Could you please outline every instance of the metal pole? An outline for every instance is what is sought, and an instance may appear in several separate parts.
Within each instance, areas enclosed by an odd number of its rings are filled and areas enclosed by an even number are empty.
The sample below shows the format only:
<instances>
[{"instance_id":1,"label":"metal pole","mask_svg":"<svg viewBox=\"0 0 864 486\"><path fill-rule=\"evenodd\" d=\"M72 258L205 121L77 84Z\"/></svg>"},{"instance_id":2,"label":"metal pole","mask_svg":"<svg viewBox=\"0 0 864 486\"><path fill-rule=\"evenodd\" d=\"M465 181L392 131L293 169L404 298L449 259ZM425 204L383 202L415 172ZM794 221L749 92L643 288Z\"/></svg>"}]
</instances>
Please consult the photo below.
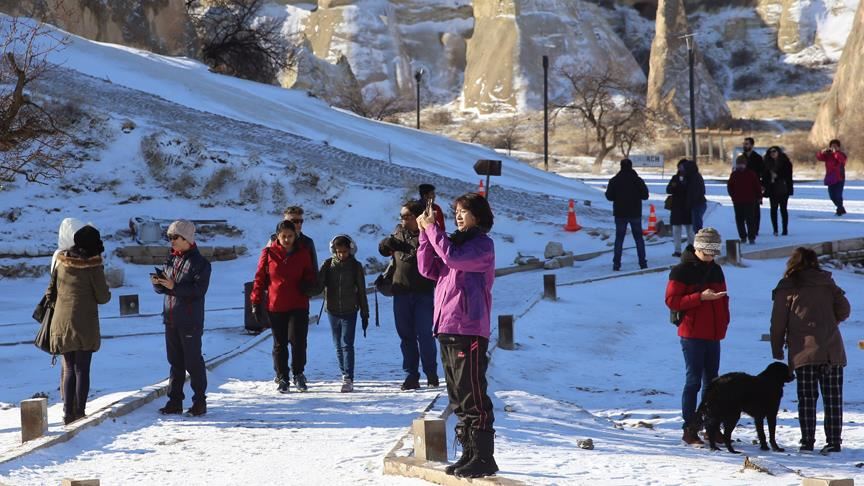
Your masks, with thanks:
<instances>
[{"instance_id":1,"label":"metal pole","mask_svg":"<svg viewBox=\"0 0 864 486\"><path fill-rule=\"evenodd\" d=\"M486 194L485 196L488 202L490 195L490 176L488 173L486 176L486 189L485 187Z\"/></svg>"},{"instance_id":2,"label":"metal pole","mask_svg":"<svg viewBox=\"0 0 864 486\"><path fill-rule=\"evenodd\" d=\"M422 77L422 71L418 69L415 73L416 87L416 126L417 130L420 130L420 85Z\"/></svg>"},{"instance_id":3,"label":"metal pole","mask_svg":"<svg viewBox=\"0 0 864 486\"><path fill-rule=\"evenodd\" d=\"M544 91L543 95L544 97L544 168L547 172L549 170L548 163L548 151L549 153L548 140L548 70L549 60L547 55L542 56L542 62L544 73Z\"/></svg>"},{"instance_id":4,"label":"metal pole","mask_svg":"<svg viewBox=\"0 0 864 486\"><path fill-rule=\"evenodd\" d=\"M691 144L694 163L697 162L697 146L695 110L695 98L694 93L695 89L694 72L694 41L691 37L687 37L688 58L689 68L689 85L690 107Z\"/></svg>"}]
</instances>

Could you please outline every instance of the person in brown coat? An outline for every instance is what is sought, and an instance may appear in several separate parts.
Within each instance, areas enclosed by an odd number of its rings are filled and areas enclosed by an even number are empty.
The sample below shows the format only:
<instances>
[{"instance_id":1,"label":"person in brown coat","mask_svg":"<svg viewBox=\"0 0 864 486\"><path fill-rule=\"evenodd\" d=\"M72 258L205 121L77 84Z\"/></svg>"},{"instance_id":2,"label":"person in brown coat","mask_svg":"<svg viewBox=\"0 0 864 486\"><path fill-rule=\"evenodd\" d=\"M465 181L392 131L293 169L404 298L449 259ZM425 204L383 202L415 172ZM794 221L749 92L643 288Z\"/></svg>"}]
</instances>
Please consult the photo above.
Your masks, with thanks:
<instances>
[{"instance_id":1,"label":"person in brown coat","mask_svg":"<svg viewBox=\"0 0 864 486\"><path fill-rule=\"evenodd\" d=\"M105 278L102 255L104 248L98 229L88 225L74 233L74 247L58 254L56 271L52 273L51 282L46 292L48 302L54 302L54 312L51 323L50 341L52 353L62 354L66 371L63 377L64 423L68 424L85 416L85 409L90 383L90 368L92 353L99 350L101 343L99 324L98 305L107 303L110 299L110 292Z\"/></svg>"},{"instance_id":2,"label":"person in brown coat","mask_svg":"<svg viewBox=\"0 0 864 486\"><path fill-rule=\"evenodd\" d=\"M797 374L797 389L799 404L799 421L801 432L800 451L813 451L816 425L816 403L821 388L825 415L824 426L827 443L821 452L825 454L841 451L843 367L847 364L843 342L838 325L850 316L850 305L843 290L836 285L829 272L821 270L816 253L811 249L798 247L787 263L787 270L773 292L773 307L771 321L771 342L774 359L784 359L784 343L788 349L789 366Z\"/></svg>"}]
</instances>

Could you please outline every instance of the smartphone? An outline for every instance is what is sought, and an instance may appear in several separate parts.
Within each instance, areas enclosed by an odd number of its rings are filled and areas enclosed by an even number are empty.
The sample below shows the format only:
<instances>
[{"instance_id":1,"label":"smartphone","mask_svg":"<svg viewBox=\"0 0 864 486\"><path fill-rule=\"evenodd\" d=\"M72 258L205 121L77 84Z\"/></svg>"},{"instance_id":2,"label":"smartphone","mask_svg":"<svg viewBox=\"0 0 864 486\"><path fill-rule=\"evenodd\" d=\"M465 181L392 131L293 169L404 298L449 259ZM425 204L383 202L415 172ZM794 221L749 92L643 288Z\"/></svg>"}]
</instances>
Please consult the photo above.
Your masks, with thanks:
<instances>
[{"instance_id":1,"label":"smartphone","mask_svg":"<svg viewBox=\"0 0 864 486\"><path fill-rule=\"evenodd\" d=\"M428 200L427 198L426 210L427 214L433 214L433 201L430 197Z\"/></svg>"},{"instance_id":2,"label":"smartphone","mask_svg":"<svg viewBox=\"0 0 864 486\"><path fill-rule=\"evenodd\" d=\"M155 273L151 273L151 276L153 276L157 278L164 279L165 277L163 270L157 267L154 267Z\"/></svg>"}]
</instances>

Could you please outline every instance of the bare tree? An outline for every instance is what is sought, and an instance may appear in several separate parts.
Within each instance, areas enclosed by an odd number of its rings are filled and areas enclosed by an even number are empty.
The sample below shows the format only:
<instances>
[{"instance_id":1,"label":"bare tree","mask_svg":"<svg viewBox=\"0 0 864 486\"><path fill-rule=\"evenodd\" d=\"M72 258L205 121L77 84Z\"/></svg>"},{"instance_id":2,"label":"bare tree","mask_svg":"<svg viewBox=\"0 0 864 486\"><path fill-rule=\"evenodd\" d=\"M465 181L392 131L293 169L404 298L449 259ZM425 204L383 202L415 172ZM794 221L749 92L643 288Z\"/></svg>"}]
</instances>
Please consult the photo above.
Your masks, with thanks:
<instances>
[{"instance_id":1,"label":"bare tree","mask_svg":"<svg viewBox=\"0 0 864 486\"><path fill-rule=\"evenodd\" d=\"M643 114L634 118L629 123L621 127L619 132L618 148L623 158L628 158L633 147L656 139L656 125L653 119Z\"/></svg>"},{"instance_id":2,"label":"bare tree","mask_svg":"<svg viewBox=\"0 0 864 486\"><path fill-rule=\"evenodd\" d=\"M557 106L554 113L555 117L562 110L572 111L589 128L593 131L593 137L598 145L593 167L594 172L599 172L605 157L613 150L621 145L623 138L633 139L631 132L637 129L643 121L647 120L649 112L640 87L624 80L624 76L620 75L610 68L598 74L585 72L565 72L561 73L570 81L572 88L572 102ZM626 145L628 153L632 144Z\"/></svg>"},{"instance_id":3,"label":"bare tree","mask_svg":"<svg viewBox=\"0 0 864 486\"><path fill-rule=\"evenodd\" d=\"M55 112L55 107L40 103L32 96L29 89L36 80L46 77L52 66L46 59L50 53L62 48L67 41L66 37L42 23L27 19L5 16L0 19L2 50L0 57L0 182L10 182L21 176L29 182L42 182L59 177L76 164L64 148L73 138L61 128L62 124Z\"/></svg>"},{"instance_id":4,"label":"bare tree","mask_svg":"<svg viewBox=\"0 0 864 486\"><path fill-rule=\"evenodd\" d=\"M509 120L502 135L502 139L507 149L508 158L511 154L513 146L521 141L521 135L519 121L517 115L513 115Z\"/></svg>"},{"instance_id":5,"label":"bare tree","mask_svg":"<svg viewBox=\"0 0 864 486\"><path fill-rule=\"evenodd\" d=\"M276 80L279 72L296 64L299 48L299 39L287 37L281 32L284 19L263 16L261 10L265 0L211 0L204 2L197 0L187 0L185 3L187 12L201 41L201 57L214 71L259 82L272 83Z\"/></svg>"},{"instance_id":6,"label":"bare tree","mask_svg":"<svg viewBox=\"0 0 864 486\"><path fill-rule=\"evenodd\" d=\"M375 120L386 120L394 115L408 111L410 107L408 102L400 97L385 93L376 87L373 87L365 97L361 90L345 90L341 93L339 93L340 101L338 105L363 117Z\"/></svg>"}]
</instances>

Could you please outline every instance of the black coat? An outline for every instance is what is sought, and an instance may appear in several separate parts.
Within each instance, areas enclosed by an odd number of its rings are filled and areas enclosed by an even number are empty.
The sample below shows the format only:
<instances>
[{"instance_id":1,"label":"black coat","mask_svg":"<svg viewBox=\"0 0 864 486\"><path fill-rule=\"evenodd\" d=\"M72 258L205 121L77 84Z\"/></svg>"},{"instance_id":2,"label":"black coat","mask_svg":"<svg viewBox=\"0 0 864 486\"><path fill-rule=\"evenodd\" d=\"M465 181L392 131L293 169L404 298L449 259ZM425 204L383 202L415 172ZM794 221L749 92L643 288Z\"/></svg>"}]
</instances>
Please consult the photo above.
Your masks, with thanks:
<instances>
[{"instance_id":1,"label":"black coat","mask_svg":"<svg viewBox=\"0 0 864 486\"><path fill-rule=\"evenodd\" d=\"M793 184L793 169L792 164L788 157L785 153L781 153L776 161L769 156L765 158L765 170L761 181L762 185L765 189L765 196L774 199L781 199L793 195L794 191Z\"/></svg>"},{"instance_id":2,"label":"black coat","mask_svg":"<svg viewBox=\"0 0 864 486\"><path fill-rule=\"evenodd\" d=\"M164 294L163 321L166 325L176 326L185 332L192 333L199 333L203 332L205 312L205 296L208 289L211 273L211 266L209 261L203 257L197 247L193 247L181 255L170 254L163 268L166 277L175 281L175 286L170 290L160 285L154 285L155 291L160 294Z\"/></svg>"},{"instance_id":3,"label":"black coat","mask_svg":"<svg viewBox=\"0 0 864 486\"><path fill-rule=\"evenodd\" d=\"M688 225L692 224L692 215L687 203L687 196L688 190L686 178L676 174L672 176L666 188L666 193L671 195L672 201L670 220L670 225Z\"/></svg>"},{"instance_id":4,"label":"black coat","mask_svg":"<svg viewBox=\"0 0 864 486\"><path fill-rule=\"evenodd\" d=\"M694 162L688 161L685 171L685 177L688 182L687 187L686 201L688 210L691 210L706 203L707 201L705 197L705 183L703 178Z\"/></svg>"},{"instance_id":5,"label":"black coat","mask_svg":"<svg viewBox=\"0 0 864 486\"><path fill-rule=\"evenodd\" d=\"M747 160L747 168L754 171L761 179L765 171L765 163L762 156L754 150L747 154L743 154Z\"/></svg>"},{"instance_id":6,"label":"black coat","mask_svg":"<svg viewBox=\"0 0 864 486\"><path fill-rule=\"evenodd\" d=\"M419 233L413 234L406 230L399 224L395 229L392 235L385 238L379 243L379 253L383 256L392 257L395 265L392 288L394 294L419 293L434 293L436 282L422 276L419 272L416 252L419 245Z\"/></svg>"},{"instance_id":7,"label":"black coat","mask_svg":"<svg viewBox=\"0 0 864 486\"><path fill-rule=\"evenodd\" d=\"M642 214L642 201L648 199L649 195L648 189L645 183L633 169L623 169L609 181L605 195L608 200L613 202L613 215L617 218L641 218Z\"/></svg>"}]
</instances>

